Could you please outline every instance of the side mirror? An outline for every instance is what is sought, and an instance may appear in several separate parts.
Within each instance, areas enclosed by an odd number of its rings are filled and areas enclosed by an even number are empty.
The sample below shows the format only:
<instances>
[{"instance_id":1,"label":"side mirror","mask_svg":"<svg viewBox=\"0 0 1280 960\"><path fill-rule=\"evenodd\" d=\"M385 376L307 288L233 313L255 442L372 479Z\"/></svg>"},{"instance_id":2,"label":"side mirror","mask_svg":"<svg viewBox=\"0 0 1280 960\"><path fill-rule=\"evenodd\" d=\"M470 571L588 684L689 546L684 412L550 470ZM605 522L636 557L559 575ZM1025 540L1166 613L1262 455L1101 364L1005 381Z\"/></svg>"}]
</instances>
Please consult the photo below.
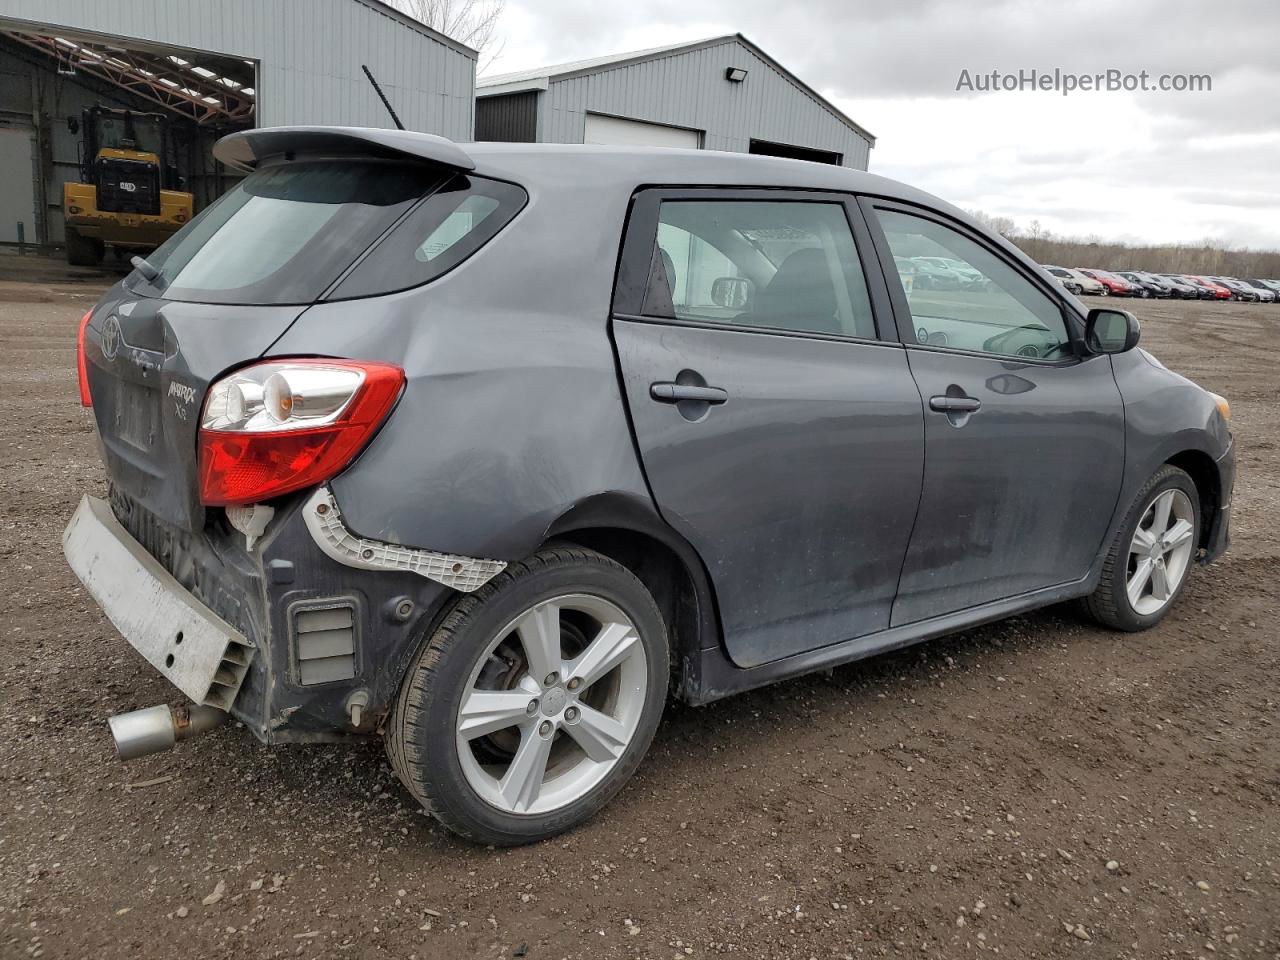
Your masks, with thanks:
<instances>
[{"instance_id":1,"label":"side mirror","mask_svg":"<svg viewBox=\"0 0 1280 960\"><path fill-rule=\"evenodd\" d=\"M728 277L722 277L714 279L711 290L711 299L714 304L721 307L740 309L746 308L751 301L753 293L753 284L748 278Z\"/></svg>"},{"instance_id":2,"label":"side mirror","mask_svg":"<svg viewBox=\"0 0 1280 960\"><path fill-rule=\"evenodd\" d=\"M1089 311L1086 321L1085 343L1088 349L1095 354L1117 354L1131 350L1137 345L1140 337L1140 324L1136 316L1125 310L1094 308Z\"/></svg>"}]
</instances>

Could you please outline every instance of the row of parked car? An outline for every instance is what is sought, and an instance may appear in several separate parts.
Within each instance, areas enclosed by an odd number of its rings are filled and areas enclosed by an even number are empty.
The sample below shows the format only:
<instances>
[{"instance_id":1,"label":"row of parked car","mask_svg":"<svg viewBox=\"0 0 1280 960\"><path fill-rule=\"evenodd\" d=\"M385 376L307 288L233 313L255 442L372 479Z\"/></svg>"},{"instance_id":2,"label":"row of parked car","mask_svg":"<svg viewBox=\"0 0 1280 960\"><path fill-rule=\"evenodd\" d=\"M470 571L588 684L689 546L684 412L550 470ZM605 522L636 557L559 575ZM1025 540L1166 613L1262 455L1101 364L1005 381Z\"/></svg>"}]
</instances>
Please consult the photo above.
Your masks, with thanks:
<instances>
[{"instance_id":1,"label":"row of parked car","mask_svg":"<svg viewBox=\"0 0 1280 960\"><path fill-rule=\"evenodd\" d=\"M1251 279L1244 280L1229 276L1199 276L1191 274L1154 274L1144 270L1100 270L1043 264L1045 270L1071 293L1102 297L1157 297L1175 300L1232 300L1256 303L1274 303L1280 300L1280 280Z\"/></svg>"},{"instance_id":2,"label":"row of parked car","mask_svg":"<svg viewBox=\"0 0 1280 960\"><path fill-rule=\"evenodd\" d=\"M1149 298L1228 300L1255 302L1280 302L1280 281L1269 279L1242 279L1227 277L1152 273L1144 271L1108 271L1099 269L1069 268L1043 264L1045 270L1070 292L1077 295L1122 296Z\"/></svg>"},{"instance_id":3,"label":"row of parked car","mask_svg":"<svg viewBox=\"0 0 1280 960\"><path fill-rule=\"evenodd\" d=\"M961 260L939 256L920 256L908 258L894 256L899 275L909 292L914 289L959 290L979 290L987 288L988 280L979 270Z\"/></svg>"},{"instance_id":4,"label":"row of parked car","mask_svg":"<svg viewBox=\"0 0 1280 960\"><path fill-rule=\"evenodd\" d=\"M1110 271L1094 268L1068 268L1055 265L1042 265L1069 292L1078 295L1116 296L1155 298L1280 302L1280 281L1269 279L1242 279L1229 277L1155 273L1134 270ZM982 273L963 261L939 256L919 256L909 258L895 257L899 274L908 290L982 290L989 281Z\"/></svg>"}]
</instances>

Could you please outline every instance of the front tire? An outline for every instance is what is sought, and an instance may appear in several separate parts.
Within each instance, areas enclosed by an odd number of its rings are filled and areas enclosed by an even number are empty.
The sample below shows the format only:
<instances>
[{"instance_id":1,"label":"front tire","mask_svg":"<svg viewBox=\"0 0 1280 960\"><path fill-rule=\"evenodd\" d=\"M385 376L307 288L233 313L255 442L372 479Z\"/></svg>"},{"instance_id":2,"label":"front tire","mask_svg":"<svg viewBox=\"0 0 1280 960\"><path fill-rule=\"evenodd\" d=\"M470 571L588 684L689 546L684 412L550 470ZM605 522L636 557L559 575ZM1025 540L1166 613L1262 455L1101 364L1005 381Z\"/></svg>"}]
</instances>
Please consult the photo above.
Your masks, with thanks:
<instances>
[{"instance_id":1,"label":"front tire","mask_svg":"<svg viewBox=\"0 0 1280 960\"><path fill-rule=\"evenodd\" d=\"M475 593L462 597L435 631L406 674L385 740L394 771L417 800L449 829L480 843L510 847L546 839L583 823L605 805L635 772L651 741L665 704L669 671L668 639L662 616L644 585L627 569L595 551L568 545L548 549L512 566Z\"/></svg>"},{"instance_id":2,"label":"front tire","mask_svg":"<svg viewBox=\"0 0 1280 960\"><path fill-rule=\"evenodd\" d=\"M1196 557L1200 529L1199 494L1189 474L1167 463L1149 479L1135 498L1128 515L1118 529L1104 561L1102 577L1093 594L1084 601L1090 615L1105 627L1130 632L1145 630L1157 624L1172 607L1185 585Z\"/></svg>"}]
</instances>

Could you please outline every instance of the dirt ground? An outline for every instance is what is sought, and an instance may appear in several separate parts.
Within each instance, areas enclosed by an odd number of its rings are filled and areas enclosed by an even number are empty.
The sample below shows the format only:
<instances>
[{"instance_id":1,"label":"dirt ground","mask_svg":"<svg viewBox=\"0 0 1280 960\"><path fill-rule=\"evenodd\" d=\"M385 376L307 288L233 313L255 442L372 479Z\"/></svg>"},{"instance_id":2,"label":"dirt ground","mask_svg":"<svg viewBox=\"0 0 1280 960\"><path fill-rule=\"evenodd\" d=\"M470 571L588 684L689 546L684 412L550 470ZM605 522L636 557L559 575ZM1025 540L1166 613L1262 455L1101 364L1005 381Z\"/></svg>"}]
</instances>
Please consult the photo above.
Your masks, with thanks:
<instances>
[{"instance_id":1,"label":"dirt ground","mask_svg":"<svg viewBox=\"0 0 1280 960\"><path fill-rule=\"evenodd\" d=\"M28 265L0 285L0 730L0 957L694 958L722 954L751 958L956 957L1280 957L1280 657L1276 563L1280 556L1280 383L1271 347L1280 332L1280 306L1140 302L1145 344L1168 365L1231 399L1239 453L1233 549L1219 565L1196 572L1181 603L1158 629L1133 637L1098 630L1061 607L696 709L673 705L637 778L599 818L558 841L500 852L460 843L417 809L394 780L379 746L266 749L233 724L169 753L124 766L113 759L105 717L173 698L173 691L118 637L63 563L59 535L82 491L104 490L89 417L77 404L74 349L77 320L105 286L100 274L67 284Z\"/></svg>"}]
</instances>

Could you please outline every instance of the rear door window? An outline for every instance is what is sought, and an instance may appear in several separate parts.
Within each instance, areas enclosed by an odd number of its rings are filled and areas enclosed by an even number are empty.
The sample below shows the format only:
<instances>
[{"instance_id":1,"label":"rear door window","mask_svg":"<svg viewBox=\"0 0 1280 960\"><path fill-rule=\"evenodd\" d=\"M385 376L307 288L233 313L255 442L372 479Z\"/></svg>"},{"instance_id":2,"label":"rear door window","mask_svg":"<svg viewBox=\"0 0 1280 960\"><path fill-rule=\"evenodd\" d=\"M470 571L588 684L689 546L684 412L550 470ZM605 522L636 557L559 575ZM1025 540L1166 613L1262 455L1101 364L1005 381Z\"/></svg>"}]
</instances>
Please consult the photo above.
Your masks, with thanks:
<instances>
[{"instance_id":1,"label":"rear door window","mask_svg":"<svg viewBox=\"0 0 1280 960\"><path fill-rule=\"evenodd\" d=\"M642 312L649 317L871 339L877 335L867 290L851 229L843 205L831 202L753 200L671 200L661 202L652 270Z\"/></svg>"}]
</instances>

